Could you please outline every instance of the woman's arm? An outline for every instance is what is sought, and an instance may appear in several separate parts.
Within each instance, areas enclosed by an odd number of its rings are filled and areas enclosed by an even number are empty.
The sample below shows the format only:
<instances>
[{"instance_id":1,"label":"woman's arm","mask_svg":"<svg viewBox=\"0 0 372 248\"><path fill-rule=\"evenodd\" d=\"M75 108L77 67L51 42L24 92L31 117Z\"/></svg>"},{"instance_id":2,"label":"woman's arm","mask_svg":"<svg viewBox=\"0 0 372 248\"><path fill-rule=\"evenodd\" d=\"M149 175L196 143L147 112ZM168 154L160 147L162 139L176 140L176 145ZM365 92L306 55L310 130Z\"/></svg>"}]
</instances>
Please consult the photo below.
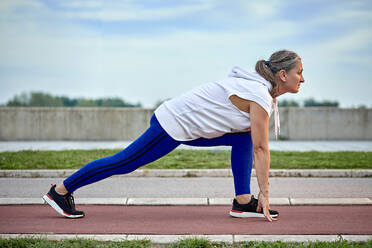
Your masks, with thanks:
<instances>
[{"instance_id":1,"label":"woman's arm","mask_svg":"<svg viewBox=\"0 0 372 248\"><path fill-rule=\"evenodd\" d=\"M254 152L254 161L257 179L260 190L258 198L259 202L257 211L259 212L263 207L263 212L266 218L270 221L275 220L270 216L269 211L269 183L270 155L268 143L268 129L269 117L266 111L258 104L250 100L250 110L251 132L253 146Z\"/></svg>"}]
</instances>

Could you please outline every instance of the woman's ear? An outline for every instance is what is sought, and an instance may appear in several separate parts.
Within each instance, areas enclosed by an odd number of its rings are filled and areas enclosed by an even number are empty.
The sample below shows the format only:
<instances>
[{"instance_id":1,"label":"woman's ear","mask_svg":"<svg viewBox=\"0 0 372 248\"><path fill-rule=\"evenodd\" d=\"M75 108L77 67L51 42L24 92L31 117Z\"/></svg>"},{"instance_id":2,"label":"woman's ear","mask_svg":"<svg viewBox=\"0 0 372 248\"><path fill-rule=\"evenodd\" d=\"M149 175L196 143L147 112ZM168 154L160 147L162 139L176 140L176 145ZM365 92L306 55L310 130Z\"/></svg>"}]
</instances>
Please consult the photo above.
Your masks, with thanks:
<instances>
[{"instance_id":1,"label":"woman's ear","mask_svg":"<svg viewBox=\"0 0 372 248\"><path fill-rule=\"evenodd\" d=\"M287 78L287 72L283 69L279 71L278 74L279 77L282 82L286 82Z\"/></svg>"}]
</instances>

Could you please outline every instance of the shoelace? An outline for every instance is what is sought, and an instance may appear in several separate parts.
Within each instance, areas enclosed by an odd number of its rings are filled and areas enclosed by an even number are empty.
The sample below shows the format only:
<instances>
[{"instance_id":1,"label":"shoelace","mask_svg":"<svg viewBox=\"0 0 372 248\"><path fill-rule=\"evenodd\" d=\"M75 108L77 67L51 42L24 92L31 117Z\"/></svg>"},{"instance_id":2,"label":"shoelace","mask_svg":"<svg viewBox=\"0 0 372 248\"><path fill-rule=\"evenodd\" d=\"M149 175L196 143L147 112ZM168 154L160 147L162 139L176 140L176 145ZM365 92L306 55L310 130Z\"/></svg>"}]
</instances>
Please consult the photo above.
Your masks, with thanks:
<instances>
[{"instance_id":1,"label":"shoelace","mask_svg":"<svg viewBox=\"0 0 372 248\"><path fill-rule=\"evenodd\" d=\"M74 199L72 195L73 194L67 194L66 199L66 201L70 209L75 210L75 206Z\"/></svg>"},{"instance_id":2,"label":"shoelace","mask_svg":"<svg viewBox=\"0 0 372 248\"><path fill-rule=\"evenodd\" d=\"M253 194L251 197L251 205L255 206L256 208L258 204L258 199L254 198Z\"/></svg>"}]
</instances>

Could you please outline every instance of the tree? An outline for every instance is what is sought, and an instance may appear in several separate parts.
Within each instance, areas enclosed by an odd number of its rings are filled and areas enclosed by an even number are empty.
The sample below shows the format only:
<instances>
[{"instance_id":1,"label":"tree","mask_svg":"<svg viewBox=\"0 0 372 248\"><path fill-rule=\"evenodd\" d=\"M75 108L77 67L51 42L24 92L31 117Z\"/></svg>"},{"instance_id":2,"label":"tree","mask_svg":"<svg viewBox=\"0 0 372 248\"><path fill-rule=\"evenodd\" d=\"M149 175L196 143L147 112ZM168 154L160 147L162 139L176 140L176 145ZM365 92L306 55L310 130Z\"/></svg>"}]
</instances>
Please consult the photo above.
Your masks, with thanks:
<instances>
[{"instance_id":1,"label":"tree","mask_svg":"<svg viewBox=\"0 0 372 248\"><path fill-rule=\"evenodd\" d=\"M279 107L299 107L299 103L293 100L287 100L286 99L279 101L278 104Z\"/></svg>"},{"instance_id":2,"label":"tree","mask_svg":"<svg viewBox=\"0 0 372 248\"><path fill-rule=\"evenodd\" d=\"M91 99L87 98L75 98L71 99L65 96L53 96L49 94L41 92L32 92L30 93L23 93L19 95L14 96L11 100L7 102L6 106L35 106L54 107L58 106L73 107L77 106L80 107L142 107L142 104L139 102L135 104L130 103L125 101L118 97L108 98Z\"/></svg>"},{"instance_id":3,"label":"tree","mask_svg":"<svg viewBox=\"0 0 372 248\"><path fill-rule=\"evenodd\" d=\"M76 107L97 107L97 104L94 100L82 98L77 99L77 102Z\"/></svg>"},{"instance_id":4,"label":"tree","mask_svg":"<svg viewBox=\"0 0 372 248\"><path fill-rule=\"evenodd\" d=\"M6 104L6 106L16 106L14 107L28 106L29 102L30 102L29 95L26 93L24 92L19 95L16 95L12 98L14 99L9 100Z\"/></svg>"},{"instance_id":5,"label":"tree","mask_svg":"<svg viewBox=\"0 0 372 248\"><path fill-rule=\"evenodd\" d=\"M316 101L315 99L311 98L310 98L304 101L304 107L338 107L339 105L340 104L336 101L333 101L325 100L322 102Z\"/></svg>"},{"instance_id":6,"label":"tree","mask_svg":"<svg viewBox=\"0 0 372 248\"><path fill-rule=\"evenodd\" d=\"M68 107L73 107L77 105L78 100L76 99L71 99L67 97L63 96L58 98L62 99L61 100L63 104L63 106Z\"/></svg>"},{"instance_id":7,"label":"tree","mask_svg":"<svg viewBox=\"0 0 372 248\"><path fill-rule=\"evenodd\" d=\"M34 106L51 107L63 106L63 102L62 101L60 98L53 97L52 95L40 92L31 92L31 95L30 100L28 105L30 106Z\"/></svg>"}]
</instances>

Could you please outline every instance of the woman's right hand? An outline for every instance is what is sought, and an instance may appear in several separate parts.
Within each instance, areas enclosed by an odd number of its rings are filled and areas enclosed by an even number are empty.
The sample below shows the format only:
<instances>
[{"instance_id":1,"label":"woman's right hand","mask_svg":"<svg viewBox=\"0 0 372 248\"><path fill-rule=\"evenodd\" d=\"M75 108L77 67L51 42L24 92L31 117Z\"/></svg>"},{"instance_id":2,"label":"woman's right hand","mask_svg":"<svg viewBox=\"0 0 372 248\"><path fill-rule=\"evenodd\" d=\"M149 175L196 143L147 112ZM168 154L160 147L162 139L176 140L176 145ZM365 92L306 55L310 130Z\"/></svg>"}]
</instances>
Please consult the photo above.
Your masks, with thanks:
<instances>
[{"instance_id":1,"label":"woman's right hand","mask_svg":"<svg viewBox=\"0 0 372 248\"><path fill-rule=\"evenodd\" d=\"M269 211L269 202L268 195L266 198L264 194L260 192L258 196L258 201L257 212L260 212L263 207L263 212L265 216L268 221L272 222L273 220L276 221L277 219L271 217Z\"/></svg>"}]
</instances>

